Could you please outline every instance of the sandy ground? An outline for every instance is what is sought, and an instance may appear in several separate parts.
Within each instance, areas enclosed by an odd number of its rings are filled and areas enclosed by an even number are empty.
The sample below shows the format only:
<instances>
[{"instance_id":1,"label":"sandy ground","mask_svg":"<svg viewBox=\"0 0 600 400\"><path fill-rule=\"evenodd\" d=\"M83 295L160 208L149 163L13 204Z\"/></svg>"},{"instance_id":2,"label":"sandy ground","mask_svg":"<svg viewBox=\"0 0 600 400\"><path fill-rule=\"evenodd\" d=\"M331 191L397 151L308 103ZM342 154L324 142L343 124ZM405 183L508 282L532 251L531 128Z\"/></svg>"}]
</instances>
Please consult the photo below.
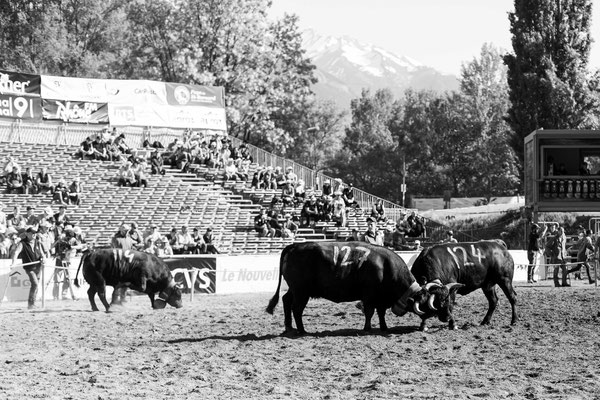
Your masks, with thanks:
<instances>
[{"instance_id":1,"label":"sandy ground","mask_svg":"<svg viewBox=\"0 0 600 400\"><path fill-rule=\"evenodd\" d=\"M42 398L47 399L289 399L596 399L600 399L600 288L577 282L570 288L554 288L546 281L534 285L516 285L521 320L511 328L509 303L499 291L500 304L490 326L478 326L488 306L480 291L458 299L455 313L459 330L451 331L439 321L430 320L431 331L424 333L416 330L420 321L414 314L399 318L388 312L387 320L392 332L384 335L377 329L368 334L362 333L363 316L351 303L337 304L322 300L310 300L305 314L305 325L310 334L299 338L282 337L283 313L281 300L273 316L263 312L272 294L196 296L193 303L187 299L183 309L152 310L146 297L133 297L127 306L115 308L113 313L91 312L87 301L49 301L45 310L25 311L25 303L4 303L0 308L0 399Z\"/></svg>"}]
</instances>

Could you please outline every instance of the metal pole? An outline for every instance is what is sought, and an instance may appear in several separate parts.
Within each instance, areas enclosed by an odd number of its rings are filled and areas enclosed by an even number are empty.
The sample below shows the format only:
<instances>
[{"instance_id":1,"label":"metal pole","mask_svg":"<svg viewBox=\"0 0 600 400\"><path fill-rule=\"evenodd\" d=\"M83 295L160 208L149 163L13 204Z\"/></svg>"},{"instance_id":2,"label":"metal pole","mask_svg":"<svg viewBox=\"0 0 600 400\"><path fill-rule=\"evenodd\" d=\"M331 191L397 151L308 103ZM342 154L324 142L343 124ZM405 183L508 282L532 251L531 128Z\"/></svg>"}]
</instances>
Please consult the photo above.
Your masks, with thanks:
<instances>
[{"instance_id":1,"label":"metal pole","mask_svg":"<svg viewBox=\"0 0 600 400\"><path fill-rule=\"evenodd\" d=\"M405 181L406 175L406 170L405 157L403 154L403 168L402 187L402 206L405 207L406 207L405 203L406 185L406 179Z\"/></svg>"}]
</instances>

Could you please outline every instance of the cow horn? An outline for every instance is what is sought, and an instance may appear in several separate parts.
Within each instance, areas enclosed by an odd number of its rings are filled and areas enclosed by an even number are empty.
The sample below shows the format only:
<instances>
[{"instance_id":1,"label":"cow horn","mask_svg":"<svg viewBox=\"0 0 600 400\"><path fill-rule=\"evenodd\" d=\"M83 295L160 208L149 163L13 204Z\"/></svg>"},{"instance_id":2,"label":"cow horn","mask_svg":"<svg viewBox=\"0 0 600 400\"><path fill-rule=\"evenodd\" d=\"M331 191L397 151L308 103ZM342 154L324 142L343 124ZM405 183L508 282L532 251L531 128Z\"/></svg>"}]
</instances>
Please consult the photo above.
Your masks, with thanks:
<instances>
[{"instance_id":1,"label":"cow horn","mask_svg":"<svg viewBox=\"0 0 600 400\"><path fill-rule=\"evenodd\" d=\"M437 311L437 309L434 305L435 295L434 296L433 294L429 296L428 303L429 308L434 311Z\"/></svg>"},{"instance_id":2,"label":"cow horn","mask_svg":"<svg viewBox=\"0 0 600 400\"><path fill-rule=\"evenodd\" d=\"M461 288L462 287L466 285L459 283L450 283L445 285L448 290L449 291L450 291L455 287Z\"/></svg>"},{"instance_id":3,"label":"cow horn","mask_svg":"<svg viewBox=\"0 0 600 400\"><path fill-rule=\"evenodd\" d=\"M425 285L425 290L430 290L430 288L436 286L434 287L439 287L443 286L439 280L434 281L430 282Z\"/></svg>"},{"instance_id":4,"label":"cow horn","mask_svg":"<svg viewBox=\"0 0 600 400\"><path fill-rule=\"evenodd\" d=\"M416 300L413 304L413 310L415 313L416 314L420 316L424 315L425 313L421 311L419 307L419 304Z\"/></svg>"}]
</instances>

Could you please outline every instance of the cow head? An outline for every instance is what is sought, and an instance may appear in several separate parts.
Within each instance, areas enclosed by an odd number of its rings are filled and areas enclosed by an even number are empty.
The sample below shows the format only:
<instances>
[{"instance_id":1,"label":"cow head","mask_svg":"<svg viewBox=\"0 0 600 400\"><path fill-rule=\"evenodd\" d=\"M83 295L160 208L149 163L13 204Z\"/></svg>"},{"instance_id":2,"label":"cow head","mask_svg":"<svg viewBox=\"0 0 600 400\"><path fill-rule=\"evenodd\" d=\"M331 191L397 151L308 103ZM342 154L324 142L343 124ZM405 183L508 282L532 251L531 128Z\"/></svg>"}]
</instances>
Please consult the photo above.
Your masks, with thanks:
<instances>
[{"instance_id":1,"label":"cow head","mask_svg":"<svg viewBox=\"0 0 600 400\"><path fill-rule=\"evenodd\" d=\"M165 308L167 303L172 306L176 308L182 308L182 296L181 289L171 280L166 288L159 294L159 298L154 301L153 309L161 309Z\"/></svg>"},{"instance_id":2,"label":"cow head","mask_svg":"<svg viewBox=\"0 0 600 400\"><path fill-rule=\"evenodd\" d=\"M412 311L424 320L436 316L443 322L448 322L452 314L454 299L456 291L465 285L458 283L451 283L444 285L438 281L434 281L423 286L420 291L411 298L412 307Z\"/></svg>"}]
</instances>

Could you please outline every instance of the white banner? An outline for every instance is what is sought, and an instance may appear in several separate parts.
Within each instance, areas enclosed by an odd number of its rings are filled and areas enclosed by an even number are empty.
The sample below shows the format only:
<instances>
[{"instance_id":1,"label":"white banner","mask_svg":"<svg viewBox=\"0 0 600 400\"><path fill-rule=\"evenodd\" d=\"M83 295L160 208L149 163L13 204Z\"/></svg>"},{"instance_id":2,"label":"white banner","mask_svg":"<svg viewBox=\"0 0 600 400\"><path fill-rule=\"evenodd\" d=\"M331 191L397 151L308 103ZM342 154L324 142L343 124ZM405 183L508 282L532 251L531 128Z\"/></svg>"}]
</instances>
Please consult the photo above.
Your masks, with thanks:
<instances>
[{"instance_id":1,"label":"white banner","mask_svg":"<svg viewBox=\"0 0 600 400\"><path fill-rule=\"evenodd\" d=\"M79 101L101 103L108 103L109 95L110 82L116 82L112 80L65 77L41 75L41 97L45 99Z\"/></svg>"}]
</instances>

